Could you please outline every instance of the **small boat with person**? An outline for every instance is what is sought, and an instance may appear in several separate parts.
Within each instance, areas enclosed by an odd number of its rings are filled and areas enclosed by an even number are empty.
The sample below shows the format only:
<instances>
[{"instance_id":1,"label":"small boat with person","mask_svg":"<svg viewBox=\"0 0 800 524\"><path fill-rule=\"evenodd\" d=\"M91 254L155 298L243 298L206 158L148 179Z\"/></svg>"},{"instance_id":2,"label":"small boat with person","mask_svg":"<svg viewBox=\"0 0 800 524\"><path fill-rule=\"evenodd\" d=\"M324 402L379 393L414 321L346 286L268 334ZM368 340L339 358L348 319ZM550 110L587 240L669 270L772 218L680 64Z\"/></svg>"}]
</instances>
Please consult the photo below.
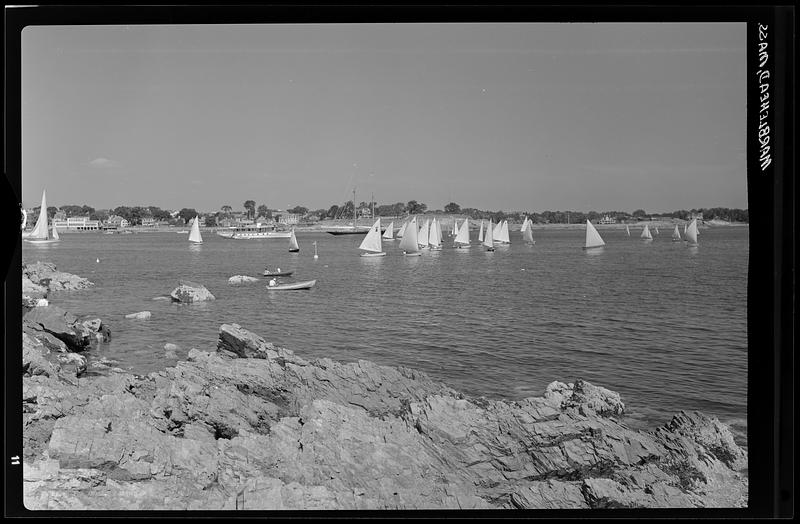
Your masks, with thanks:
<instances>
[{"instance_id":1,"label":"small boat with person","mask_svg":"<svg viewBox=\"0 0 800 524\"><path fill-rule=\"evenodd\" d=\"M265 287L269 290L273 291L296 290L304 290L311 289L316 284L316 280L305 281L289 284L278 284L275 280L271 280L269 284Z\"/></svg>"}]
</instances>

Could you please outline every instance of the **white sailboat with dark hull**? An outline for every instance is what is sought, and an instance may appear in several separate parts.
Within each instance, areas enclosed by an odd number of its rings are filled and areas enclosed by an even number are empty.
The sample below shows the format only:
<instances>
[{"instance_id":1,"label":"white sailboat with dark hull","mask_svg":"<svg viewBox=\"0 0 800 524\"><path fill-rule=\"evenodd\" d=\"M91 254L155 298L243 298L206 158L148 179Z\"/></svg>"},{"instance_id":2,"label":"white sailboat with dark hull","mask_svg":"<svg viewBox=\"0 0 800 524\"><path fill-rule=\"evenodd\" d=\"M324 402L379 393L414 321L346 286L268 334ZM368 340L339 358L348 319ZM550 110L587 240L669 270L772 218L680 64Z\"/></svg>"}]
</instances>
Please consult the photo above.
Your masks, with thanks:
<instances>
[{"instance_id":1,"label":"white sailboat with dark hull","mask_svg":"<svg viewBox=\"0 0 800 524\"><path fill-rule=\"evenodd\" d=\"M485 232L484 238L481 244L486 247L489 252L495 252L494 244L493 231L492 219L490 218L489 224Z\"/></svg>"},{"instance_id":2,"label":"white sailboat with dark hull","mask_svg":"<svg viewBox=\"0 0 800 524\"><path fill-rule=\"evenodd\" d=\"M416 217L409 221L404 234L398 248L403 250L405 256L422 256L419 248L417 236Z\"/></svg>"},{"instance_id":3,"label":"white sailboat with dark hull","mask_svg":"<svg viewBox=\"0 0 800 524\"><path fill-rule=\"evenodd\" d=\"M192 223L192 226L189 237L188 239L190 243L197 244L202 244L203 242L199 227L199 220L196 215Z\"/></svg>"},{"instance_id":4,"label":"white sailboat with dark hull","mask_svg":"<svg viewBox=\"0 0 800 524\"><path fill-rule=\"evenodd\" d=\"M469 227L468 218L465 217L464 222L462 223L454 240L455 246L458 248L470 248Z\"/></svg>"},{"instance_id":5,"label":"white sailboat with dark hull","mask_svg":"<svg viewBox=\"0 0 800 524\"><path fill-rule=\"evenodd\" d=\"M418 232L417 238L418 244L420 248L424 248L428 246L428 242L429 232L430 225L429 220L426 219L424 223L421 227Z\"/></svg>"},{"instance_id":6,"label":"white sailboat with dark hull","mask_svg":"<svg viewBox=\"0 0 800 524\"><path fill-rule=\"evenodd\" d=\"M479 230L478 241L482 243L484 239L484 221L485 220L481 219L480 227Z\"/></svg>"},{"instance_id":7,"label":"white sailboat with dark hull","mask_svg":"<svg viewBox=\"0 0 800 524\"><path fill-rule=\"evenodd\" d=\"M22 235L24 241L34 244L49 244L61 241L55 226L50 228L48 219L46 199L46 191L43 190L42 199L40 209L39 216L32 232L23 232Z\"/></svg>"},{"instance_id":8,"label":"white sailboat with dark hull","mask_svg":"<svg viewBox=\"0 0 800 524\"><path fill-rule=\"evenodd\" d=\"M605 243L595 228L587 218L586 227L586 236L584 250L603 247Z\"/></svg>"},{"instance_id":9,"label":"white sailboat with dark hull","mask_svg":"<svg viewBox=\"0 0 800 524\"><path fill-rule=\"evenodd\" d=\"M378 218L365 237L358 248L367 252L361 254L362 257L375 257L384 256L387 254L382 251L382 246L380 222L380 218Z\"/></svg>"},{"instance_id":10,"label":"white sailboat with dark hull","mask_svg":"<svg viewBox=\"0 0 800 524\"><path fill-rule=\"evenodd\" d=\"M298 242L297 241L294 228L292 228L291 233L291 235L289 241L289 252L298 252L300 251Z\"/></svg>"}]
</instances>

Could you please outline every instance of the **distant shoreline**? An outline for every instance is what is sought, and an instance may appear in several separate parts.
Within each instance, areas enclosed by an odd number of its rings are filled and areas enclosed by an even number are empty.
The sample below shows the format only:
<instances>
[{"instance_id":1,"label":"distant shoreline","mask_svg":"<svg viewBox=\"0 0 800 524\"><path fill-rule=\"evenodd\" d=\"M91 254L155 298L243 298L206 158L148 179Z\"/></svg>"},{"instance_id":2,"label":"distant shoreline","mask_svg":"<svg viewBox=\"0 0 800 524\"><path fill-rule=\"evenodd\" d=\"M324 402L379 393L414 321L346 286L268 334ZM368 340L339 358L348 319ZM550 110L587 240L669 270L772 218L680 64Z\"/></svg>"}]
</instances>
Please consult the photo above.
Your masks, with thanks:
<instances>
[{"instance_id":1,"label":"distant shoreline","mask_svg":"<svg viewBox=\"0 0 800 524\"><path fill-rule=\"evenodd\" d=\"M633 223L593 224L599 230L614 230L625 229L626 226L634 228L643 228L646 223L649 227L671 228L677 225L682 226L686 221L675 219L673 220L649 221L641 221ZM329 229L350 225L353 221L332 220L311 224L306 224L293 226L296 232L325 232ZM183 226L143 227L134 226L122 230L134 233L188 233L190 228ZM585 223L576 223L568 224L558 223L548 224L535 223L531 226L535 230L585 229ZM719 227L749 227L749 223L738 222L712 221L698 222L699 229L711 229ZM59 229L59 234L81 233L86 234L103 234L107 231L100 230L92 231ZM228 229L223 227L200 227L202 232L213 233L219 230ZM407 219L387 218L386 226L389 222L396 221L395 230ZM479 229L480 220L471 219L470 229ZM452 219L443 219L442 226L452 227ZM510 224L510 231L518 231L522 224ZM358 222L358 226L369 226L366 219ZM114 234L124 234L115 230ZM278 229L292 229L286 227ZM456 220L462 221L463 217Z\"/></svg>"}]
</instances>

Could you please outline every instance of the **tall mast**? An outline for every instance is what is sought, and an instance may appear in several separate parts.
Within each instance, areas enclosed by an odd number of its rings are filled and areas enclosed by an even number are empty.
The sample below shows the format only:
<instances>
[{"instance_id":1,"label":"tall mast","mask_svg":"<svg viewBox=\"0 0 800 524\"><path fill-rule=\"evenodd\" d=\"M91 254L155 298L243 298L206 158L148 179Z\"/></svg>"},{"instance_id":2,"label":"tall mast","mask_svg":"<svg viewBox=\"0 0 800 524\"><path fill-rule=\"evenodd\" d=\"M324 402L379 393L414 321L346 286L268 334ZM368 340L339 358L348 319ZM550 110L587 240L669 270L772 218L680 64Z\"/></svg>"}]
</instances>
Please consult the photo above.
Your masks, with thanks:
<instances>
[{"instance_id":1,"label":"tall mast","mask_svg":"<svg viewBox=\"0 0 800 524\"><path fill-rule=\"evenodd\" d=\"M354 211L353 209L354 215L354 228L357 220L356 213L355 198L356 190L354 186L353 193L353 205Z\"/></svg>"},{"instance_id":2,"label":"tall mast","mask_svg":"<svg viewBox=\"0 0 800 524\"><path fill-rule=\"evenodd\" d=\"M374 220L374 193L372 193L371 196L372 215L372 219Z\"/></svg>"}]
</instances>

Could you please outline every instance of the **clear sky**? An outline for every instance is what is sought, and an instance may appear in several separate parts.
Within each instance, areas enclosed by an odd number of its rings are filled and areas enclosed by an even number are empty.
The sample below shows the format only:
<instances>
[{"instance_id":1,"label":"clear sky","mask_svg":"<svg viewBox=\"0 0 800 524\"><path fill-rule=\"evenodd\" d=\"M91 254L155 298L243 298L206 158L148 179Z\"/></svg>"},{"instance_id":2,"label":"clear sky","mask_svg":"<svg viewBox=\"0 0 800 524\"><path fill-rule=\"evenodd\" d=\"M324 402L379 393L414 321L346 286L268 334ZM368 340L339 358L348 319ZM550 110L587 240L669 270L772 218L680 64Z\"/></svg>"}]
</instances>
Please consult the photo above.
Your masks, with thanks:
<instances>
[{"instance_id":1,"label":"clear sky","mask_svg":"<svg viewBox=\"0 0 800 524\"><path fill-rule=\"evenodd\" d=\"M426 24L175 26L58 26L25 28L22 39L23 201L28 208L38 204L45 187L49 205L86 204L99 209L127 205L154 205L167 209L193 208L212 212L227 204L238 210L248 198L278 209L300 205L315 209L348 200L355 185L357 201L404 202L414 199L440 210L449 202L489 210L643 210L653 212L704 207L746 207L746 25L737 23L607 23L599 24Z\"/></svg>"}]
</instances>

